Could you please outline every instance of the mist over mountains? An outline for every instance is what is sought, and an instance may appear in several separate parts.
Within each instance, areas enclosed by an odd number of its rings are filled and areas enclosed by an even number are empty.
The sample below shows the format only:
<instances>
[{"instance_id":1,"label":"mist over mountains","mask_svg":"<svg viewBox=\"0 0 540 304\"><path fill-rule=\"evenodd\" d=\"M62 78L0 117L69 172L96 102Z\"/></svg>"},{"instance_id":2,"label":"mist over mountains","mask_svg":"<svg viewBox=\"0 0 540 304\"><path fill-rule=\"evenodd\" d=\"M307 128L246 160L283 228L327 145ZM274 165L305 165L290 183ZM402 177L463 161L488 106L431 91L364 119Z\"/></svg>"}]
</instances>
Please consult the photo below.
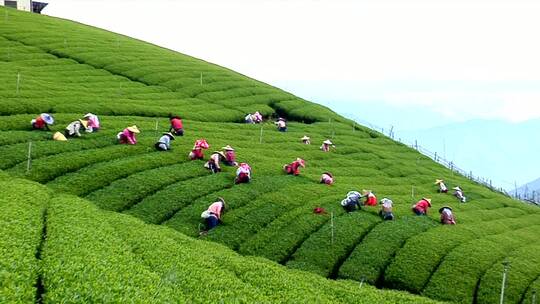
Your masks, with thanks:
<instances>
[{"instance_id":1,"label":"mist over mountains","mask_svg":"<svg viewBox=\"0 0 540 304\"><path fill-rule=\"evenodd\" d=\"M512 123L503 121L487 120L473 120L461 123L455 123L442 126L411 131L396 132L396 138L401 138L411 142L418 140L419 144L428 149L455 163L459 168L470 171L475 175L492 179L493 183L510 191L515 191L516 186L522 185L539 177L540 173L540 163L537 158L540 153L540 119L519 123ZM536 180L529 188L537 185L540 181Z\"/></svg>"},{"instance_id":2,"label":"mist over mountains","mask_svg":"<svg viewBox=\"0 0 540 304\"><path fill-rule=\"evenodd\" d=\"M534 199L538 201L540 201L540 178L537 179L522 186L518 188L516 192L519 197L527 199Z\"/></svg>"}]
</instances>

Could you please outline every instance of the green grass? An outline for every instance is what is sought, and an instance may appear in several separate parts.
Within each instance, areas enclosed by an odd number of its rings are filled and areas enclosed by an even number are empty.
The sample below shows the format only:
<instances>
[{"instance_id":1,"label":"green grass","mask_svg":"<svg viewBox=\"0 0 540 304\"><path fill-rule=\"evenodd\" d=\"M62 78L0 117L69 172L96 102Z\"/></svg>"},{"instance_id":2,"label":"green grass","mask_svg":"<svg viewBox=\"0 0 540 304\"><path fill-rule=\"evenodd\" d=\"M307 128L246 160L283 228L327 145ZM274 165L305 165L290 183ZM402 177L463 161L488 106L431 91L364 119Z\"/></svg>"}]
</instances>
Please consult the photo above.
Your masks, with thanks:
<instances>
[{"instance_id":1,"label":"green grass","mask_svg":"<svg viewBox=\"0 0 540 304\"><path fill-rule=\"evenodd\" d=\"M513 267L509 275L507 301L512 304L529 299L540 284L536 244L539 209L512 200L452 172L419 153L372 130L359 126L326 108L217 65L127 37L63 20L0 8L0 164L2 223L0 249L5 252L0 277L10 279L0 281L0 302L32 302L41 296L44 303L69 302L196 302L300 302L339 303L430 302L387 288L401 289L437 299L492 304L497 298L501 262L508 259ZM203 167L204 161L189 161L187 157L195 139L206 138L212 146L206 154L230 143L236 150L238 160L251 164L254 178L250 184L233 185L234 168L226 167L222 173L213 176ZM349 190L373 189L379 198L391 197L397 221L384 223L377 215L378 206L346 215L339 204ZM102 130L67 142L52 142L51 135L88 111L100 115ZM229 207L220 226L210 232L203 242L197 240L201 214L217 197L224 197ZM169 112L183 116L186 134L172 142L172 152L156 152L152 145L167 128ZM271 120L259 125L241 124L246 113L260 111L266 118L284 116L289 120L289 132L278 133ZM443 177L449 185L462 186L471 202L462 205L451 195L437 194L433 181ZM133 123L142 129L137 146L116 145L115 134ZM51 132L29 130L29 121L43 111L52 113L56 121ZM426 218L412 216L411 205L424 195L433 198L433 207ZM440 227L437 209L451 204L457 217L458 226ZM299 177L285 176L280 167L300 156L308 162ZM323 171L332 171L337 181L332 187L317 183ZM331 153L322 153L317 147L328 137L337 145ZM312 213L315 207L324 207L329 213L321 215ZM300 143L301 136L310 135L313 145ZM30 171L28 167L28 142L32 143ZM38 182L45 186L19 180L16 176ZM45 219L47 237L41 242ZM42 294L38 281L46 286ZM375 291L373 284L386 290ZM207 289L218 290L209 295Z\"/></svg>"},{"instance_id":2,"label":"green grass","mask_svg":"<svg viewBox=\"0 0 540 304\"><path fill-rule=\"evenodd\" d=\"M10 191L4 191L0 201L0 243L0 296L0 303L30 303L34 301L36 293L36 288L35 284L40 274L40 262L37 255L42 239L43 224L45 213L45 209L50 197L50 193L46 188L23 180L9 181L4 177L0 177L0 189L10 189Z\"/></svg>"}]
</instances>

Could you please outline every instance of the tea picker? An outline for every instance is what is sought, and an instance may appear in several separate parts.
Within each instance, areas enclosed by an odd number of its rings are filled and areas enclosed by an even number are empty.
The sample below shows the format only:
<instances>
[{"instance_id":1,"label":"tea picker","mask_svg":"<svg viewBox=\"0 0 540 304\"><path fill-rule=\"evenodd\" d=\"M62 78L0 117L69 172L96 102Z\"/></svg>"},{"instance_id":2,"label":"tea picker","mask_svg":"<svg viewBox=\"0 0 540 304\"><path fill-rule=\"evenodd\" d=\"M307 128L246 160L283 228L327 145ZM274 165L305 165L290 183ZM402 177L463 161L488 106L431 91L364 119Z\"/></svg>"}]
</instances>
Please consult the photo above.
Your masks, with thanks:
<instances>
[{"instance_id":1,"label":"tea picker","mask_svg":"<svg viewBox=\"0 0 540 304\"><path fill-rule=\"evenodd\" d=\"M283 118L279 118L275 123L277 126L278 131L282 132L286 132L287 130L287 124L285 119Z\"/></svg>"},{"instance_id":2,"label":"tea picker","mask_svg":"<svg viewBox=\"0 0 540 304\"><path fill-rule=\"evenodd\" d=\"M204 167L208 169L213 173L216 173L221 172L220 161L224 160L225 156L223 152L219 151L214 151L209 160L205 163Z\"/></svg>"},{"instance_id":3,"label":"tea picker","mask_svg":"<svg viewBox=\"0 0 540 304\"><path fill-rule=\"evenodd\" d=\"M427 198L422 198L422 199L412 206L412 210L415 214L419 216L423 215L427 215L427 213L428 209L432 206L431 203L431 199Z\"/></svg>"},{"instance_id":4,"label":"tea picker","mask_svg":"<svg viewBox=\"0 0 540 304\"><path fill-rule=\"evenodd\" d=\"M334 183L334 179L332 174L329 172L324 172L321 176L320 183L328 185L332 185Z\"/></svg>"},{"instance_id":5,"label":"tea picker","mask_svg":"<svg viewBox=\"0 0 540 304\"><path fill-rule=\"evenodd\" d=\"M124 129L123 131L117 134L117 138L120 144L127 144L134 145L137 143L136 134L140 134L140 131L136 125L134 125Z\"/></svg>"},{"instance_id":6,"label":"tea picker","mask_svg":"<svg viewBox=\"0 0 540 304\"><path fill-rule=\"evenodd\" d=\"M54 120L53 116L47 113L42 113L34 119L31 120L31 123L32 129L37 130L46 130L50 131L49 125L50 125L54 124Z\"/></svg>"},{"instance_id":7,"label":"tea picker","mask_svg":"<svg viewBox=\"0 0 540 304\"><path fill-rule=\"evenodd\" d=\"M436 186L437 184L439 188L438 191L440 193L447 193L448 191L448 189L444 182L444 180L440 179L436 179L435 184Z\"/></svg>"},{"instance_id":8,"label":"tea picker","mask_svg":"<svg viewBox=\"0 0 540 304\"><path fill-rule=\"evenodd\" d=\"M97 115L90 113L88 113L84 115L83 120L87 121L87 126L85 131L89 133L96 132L100 129L100 124L99 119Z\"/></svg>"},{"instance_id":9,"label":"tea picker","mask_svg":"<svg viewBox=\"0 0 540 304\"><path fill-rule=\"evenodd\" d=\"M166 132L159 138L158 142L155 143L155 148L159 151L167 151L171 150L171 145L170 141L173 140L175 140L175 136L170 132Z\"/></svg>"},{"instance_id":10,"label":"tea picker","mask_svg":"<svg viewBox=\"0 0 540 304\"><path fill-rule=\"evenodd\" d=\"M286 174L298 176L300 173L299 167L305 168L305 162L303 159L299 158L296 159L296 160L289 164L284 165L283 168Z\"/></svg>"},{"instance_id":11,"label":"tea picker","mask_svg":"<svg viewBox=\"0 0 540 304\"><path fill-rule=\"evenodd\" d=\"M238 168L236 172L235 184L245 183L249 183L251 179L251 167L246 163L241 163Z\"/></svg>"},{"instance_id":12,"label":"tea picker","mask_svg":"<svg viewBox=\"0 0 540 304\"><path fill-rule=\"evenodd\" d=\"M373 192L371 191L373 190L362 190L362 196L366 198L364 204L364 205L369 206L376 206L377 204L377 198Z\"/></svg>"},{"instance_id":13,"label":"tea picker","mask_svg":"<svg viewBox=\"0 0 540 304\"><path fill-rule=\"evenodd\" d=\"M254 123L258 123L257 124L262 122L263 120L263 118L261 114L257 111L252 115Z\"/></svg>"},{"instance_id":14,"label":"tea picker","mask_svg":"<svg viewBox=\"0 0 540 304\"><path fill-rule=\"evenodd\" d=\"M81 137L81 132L80 134L81 129L86 130L89 121L80 119L70 123L65 129L63 134L67 137Z\"/></svg>"},{"instance_id":15,"label":"tea picker","mask_svg":"<svg viewBox=\"0 0 540 304\"><path fill-rule=\"evenodd\" d=\"M439 209L439 213L441 214L440 219L442 224L447 225L455 225L456 223L455 218L452 211L452 208L448 206L445 206Z\"/></svg>"},{"instance_id":16,"label":"tea picker","mask_svg":"<svg viewBox=\"0 0 540 304\"><path fill-rule=\"evenodd\" d=\"M245 123L249 124L253 124L255 123L253 119L253 117L251 113L248 113L245 117L244 119Z\"/></svg>"},{"instance_id":17,"label":"tea picker","mask_svg":"<svg viewBox=\"0 0 540 304\"><path fill-rule=\"evenodd\" d=\"M183 136L184 132L183 128L183 124L182 120L179 116L175 115L176 116L169 115L170 125L169 132L172 133L177 136Z\"/></svg>"},{"instance_id":18,"label":"tea picker","mask_svg":"<svg viewBox=\"0 0 540 304\"><path fill-rule=\"evenodd\" d=\"M189 154L189 158L192 160L202 159L204 158L203 149L208 149L210 146L205 139L199 139L195 141L194 146L192 150Z\"/></svg>"},{"instance_id":19,"label":"tea picker","mask_svg":"<svg viewBox=\"0 0 540 304\"><path fill-rule=\"evenodd\" d=\"M224 199L220 197L217 201L211 204L208 209L201 213L201 217L205 222L206 226L205 229L200 232L200 235L207 235L208 231L214 228L221 222L221 218L226 208L226 205Z\"/></svg>"},{"instance_id":20,"label":"tea picker","mask_svg":"<svg viewBox=\"0 0 540 304\"><path fill-rule=\"evenodd\" d=\"M237 165L235 151L230 145L228 145L224 147L221 148L224 150L225 158L223 162L226 165L231 166L235 166Z\"/></svg>"},{"instance_id":21,"label":"tea picker","mask_svg":"<svg viewBox=\"0 0 540 304\"><path fill-rule=\"evenodd\" d=\"M454 196L460 200L460 202L464 203L466 202L466 198L463 193L463 190L458 186L457 186L452 189L455 190L454 195Z\"/></svg>"},{"instance_id":22,"label":"tea picker","mask_svg":"<svg viewBox=\"0 0 540 304\"><path fill-rule=\"evenodd\" d=\"M352 212L356 210L361 210L361 207L360 200L363 196L357 191L349 191L347 194L345 199L341 201L341 205L347 213L348 212Z\"/></svg>"},{"instance_id":23,"label":"tea picker","mask_svg":"<svg viewBox=\"0 0 540 304\"><path fill-rule=\"evenodd\" d=\"M380 202L381 206L381 211L380 209L379 214L383 220L394 220L393 207L393 201L387 198L383 198Z\"/></svg>"},{"instance_id":24,"label":"tea picker","mask_svg":"<svg viewBox=\"0 0 540 304\"><path fill-rule=\"evenodd\" d=\"M332 142L328 139L324 141L323 142L320 148L323 152L329 152L330 150L330 146L335 147Z\"/></svg>"}]
</instances>

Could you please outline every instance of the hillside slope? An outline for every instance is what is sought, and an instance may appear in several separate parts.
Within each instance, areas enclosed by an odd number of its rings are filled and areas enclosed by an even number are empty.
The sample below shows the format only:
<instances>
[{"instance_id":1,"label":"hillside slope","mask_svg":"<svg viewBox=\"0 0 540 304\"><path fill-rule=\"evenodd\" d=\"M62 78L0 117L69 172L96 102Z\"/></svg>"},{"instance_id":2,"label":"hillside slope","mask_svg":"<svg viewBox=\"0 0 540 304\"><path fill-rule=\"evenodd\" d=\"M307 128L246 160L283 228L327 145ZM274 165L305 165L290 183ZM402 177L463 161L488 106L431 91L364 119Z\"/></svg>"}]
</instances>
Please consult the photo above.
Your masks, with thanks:
<instances>
[{"instance_id":1,"label":"hillside slope","mask_svg":"<svg viewBox=\"0 0 540 304\"><path fill-rule=\"evenodd\" d=\"M87 246L92 259L111 259L109 263L95 266L96 276L112 264L119 264L115 273L133 265L133 282L144 285L151 276L162 277L162 283L147 290L132 290L141 300L162 294L190 302L200 295L191 288L178 294L177 283L187 278L183 275L170 274L174 279L167 280L169 268L159 268L159 263L168 263L174 254L183 250L183 244L194 242L195 251L185 251L187 256L215 247L225 254L217 259L219 265L249 281L258 264L254 265L249 276L243 276L233 268L253 259L273 267L261 277L271 280L274 275L286 282L296 274L304 277L295 281L308 289L291 288L271 282L248 281L248 285L260 288L268 283L270 289L250 292L240 283L238 290L214 299L225 299L229 302L258 299L262 302L277 302L284 298L297 299L298 294L321 294L322 302L336 301L334 291L327 295L323 288L316 288L310 283L335 284L320 277L357 280L382 287L406 290L438 299L466 303L493 303L499 294L501 263L508 259L512 266L507 284L506 303L517 303L530 298L530 292L539 286L540 264L535 253L540 231L540 209L517 202L471 182L414 151L375 132L353 124L328 109L215 65L122 36L71 22L0 8L0 73L0 96L2 104L0 112L0 168L10 175L42 183L51 191L51 214L61 214L51 225L59 227L56 243L44 243L45 253L52 245L51 265L62 262L67 252L77 249L77 242L62 241L69 235L100 234L105 242ZM234 168L227 167L219 174L209 174L201 161L188 161L187 155L197 138L206 138L214 149L230 144L235 147L239 160L250 162L254 179L250 184L234 185ZM103 125L102 130L67 142L51 142L51 132L29 131L29 121L43 111L52 112L56 121L52 131L59 131L86 112L98 113ZM195 242L189 236L197 237L201 211L219 196L224 197L230 206L223 223L205 238L222 244L244 255L260 256L295 269L310 271L320 276L285 270L261 258L243 258L215 244ZM375 207L365 207L363 211L345 214L339 204L349 190L373 189L379 197L391 197L395 203L396 222L382 222ZM178 113L185 118L186 135L174 141L172 153L155 152L153 145L160 133L168 129L167 113ZM59 290L52 302L74 295L82 279L83 255L74 266L49 282ZM271 122L258 125L239 124L245 113L257 110L267 116L286 116L290 121L288 133L277 132ZM130 279L111 276L90 299L114 302ZM470 200L462 205L449 194L437 194L432 181L443 177L449 185L462 187ZM131 124L137 124L142 131L136 146L116 145L115 134ZM423 196L433 197L433 207L428 217L413 217L409 206ZM440 226L436 209L451 204L459 224L453 227ZM307 166L298 177L283 175L281 167L297 157L306 158ZM331 187L317 183L323 171L331 171L337 179ZM37 271L35 261L29 261L31 278L56 274L54 270ZM347 281L342 302L357 302L351 283ZM330 153L322 153L317 146L328 137L337 145ZM58 283L62 276L75 276L72 289L62 290ZM152 231L158 231L151 242L160 250L138 247ZM393 293L381 293L381 302L399 302ZM128 214L132 217L97 210L87 204L85 198L102 209ZM313 145L302 145L299 140L305 133L312 137ZM207 265L210 261L201 258L190 261L189 265ZM318 215L311 211L318 206L326 208L328 214ZM228 283L231 273L221 272L216 276ZM120 231L114 238L123 242L108 241L106 237L116 230ZM156 258L156 264L141 266L148 257ZM41 207L27 218L39 218ZM143 224L139 221L167 226L163 228ZM31 255L31 249L19 254L21 258ZM135 256L121 254L130 247ZM29 242L37 247L36 232ZM31 141L31 162L26 161ZM11 186L6 185L4 192L10 193ZM206 282L206 275L196 280Z\"/></svg>"},{"instance_id":2,"label":"hillside slope","mask_svg":"<svg viewBox=\"0 0 540 304\"><path fill-rule=\"evenodd\" d=\"M100 210L85 200L70 195L55 195L47 188L28 181L11 179L3 174L0 178L0 187L12 189L9 195L0 198L0 206L4 211L0 216L0 250L2 254L0 299L2 303L30 303L36 301L40 303L250 303L373 303L391 302L412 303L436 303L428 300L398 292L380 291L368 286L359 289L357 283L349 281L331 281L309 273L287 271L281 266L260 258L245 258L217 244L194 240L170 229L149 225L125 215Z\"/></svg>"}]
</instances>

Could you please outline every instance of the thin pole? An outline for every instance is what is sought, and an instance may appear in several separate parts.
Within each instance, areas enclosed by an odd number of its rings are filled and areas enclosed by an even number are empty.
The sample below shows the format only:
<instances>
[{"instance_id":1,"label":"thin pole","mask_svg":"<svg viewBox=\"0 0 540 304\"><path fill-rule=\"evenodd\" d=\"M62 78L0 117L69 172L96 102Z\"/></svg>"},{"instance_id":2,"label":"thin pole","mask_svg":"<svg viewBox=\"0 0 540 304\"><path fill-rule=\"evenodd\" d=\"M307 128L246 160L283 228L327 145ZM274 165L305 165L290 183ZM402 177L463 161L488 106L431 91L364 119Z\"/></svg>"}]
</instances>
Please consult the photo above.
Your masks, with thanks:
<instances>
[{"instance_id":1,"label":"thin pole","mask_svg":"<svg viewBox=\"0 0 540 304\"><path fill-rule=\"evenodd\" d=\"M412 198L413 203L414 201L415 192L414 194L415 191L414 186L412 186L411 196Z\"/></svg>"},{"instance_id":2,"label":"thin pole","mask_svg":"<svg viewBox=\"0 0 540 304\"><path fill-rule=\"evenodd\" d=\"M536 290L533 290L532 293L532 304L536 304Z\"/></svg>"},{"instance_id":3,"label":"thin pole","mask_svg":"<svg viewBox=\"0 0 540 304\"><path fill-rule=\"evenodd\" d=\"M28 157L27 164L27 168L26 173L28 174L31 168L31 154L32 146L32 142L29 142L28 150L28 154L27 159Z\"/></svg>"},{"instance_id":4,"label":"thin pole","mask_svg":"<svg viewBox=\"0 0 540 304\"><path fill-rule=\"evenodd\" d=\"M362 276L360 282L360 284L359 288L361 289L365 280L365 276Z\"/></svg>"},{"instance_id":5,"label":"thin pole","mask_svg":"<svg viewBox=\"0 0 540 304\"><path fill-rule=\"evenodd\" d=\"M157 138L158 134L158 121L156 118L155 125L155 135Z\"/></svg>"},{"instance_id":6,"label":"thin pole","mask_svg":"<svg viewBox=\"0 0 540 304\"><path fill-rule=\"evenodd\" d=\"M333 212L331 212L331 236L332 246L334 243L334 219Z\"/></svg>"},{"instance_id":7,"label":"thin pole","mask_svg":"<svg viewBox=\"0 0 540 304\"><path fill-rule=\"evenodd\" d=\"M20 72L18 72L17 75L17 80L16 89L16 93L19 94L20 78L21 78L20 76Z\"/></svg>"},{"instance_id":8,"label":"thin pole","mask_svg":"<svg viewBox=\"0 0 540 304\"><path fill-rule=\"evenodd\" d=\"M504 296L506 281L507 274L509 263L508 261L504 261L503 264L504 266L503 275L501 287L500 302L500 304L503 304L504 302Z\"/></svg>"},{"instance_id":9,"label":"thin pole","mask_svg":"<svg viewBox=\"0 0 540 304\"><path fill-rule=\"evenodd\" d=\"M263 136L263 125L261 125L260 134L260 139L259 143L262 144Z\"/></svg>"},{"instance_id":10,"label":"thin pole","mask_svg":"<svg viewBox=\"0 0 540 304\"><path fill-rule=\"evenodd\" d=\"M443 158L446 159L446 149L445 138L443 138Z\"/></svg>"},{"instance_id":11,"label":"thin pole","mask_svg":"<svg viewBox=\"0 0 540 304\"><path fill-rule=\"evenodd\" d=\"M353 132L355 132L355 122L353 122Z\"/></svg>"},{"instance_id":12,"label":"thin pole","mask_svg":"<svg viewBox=\"0 0 540 304\"><path fill-rule=\"evenodd\" d=\"M200 85L203 85L203 74L201 71L200 76Z\"/></svg>"}]
</instances>

